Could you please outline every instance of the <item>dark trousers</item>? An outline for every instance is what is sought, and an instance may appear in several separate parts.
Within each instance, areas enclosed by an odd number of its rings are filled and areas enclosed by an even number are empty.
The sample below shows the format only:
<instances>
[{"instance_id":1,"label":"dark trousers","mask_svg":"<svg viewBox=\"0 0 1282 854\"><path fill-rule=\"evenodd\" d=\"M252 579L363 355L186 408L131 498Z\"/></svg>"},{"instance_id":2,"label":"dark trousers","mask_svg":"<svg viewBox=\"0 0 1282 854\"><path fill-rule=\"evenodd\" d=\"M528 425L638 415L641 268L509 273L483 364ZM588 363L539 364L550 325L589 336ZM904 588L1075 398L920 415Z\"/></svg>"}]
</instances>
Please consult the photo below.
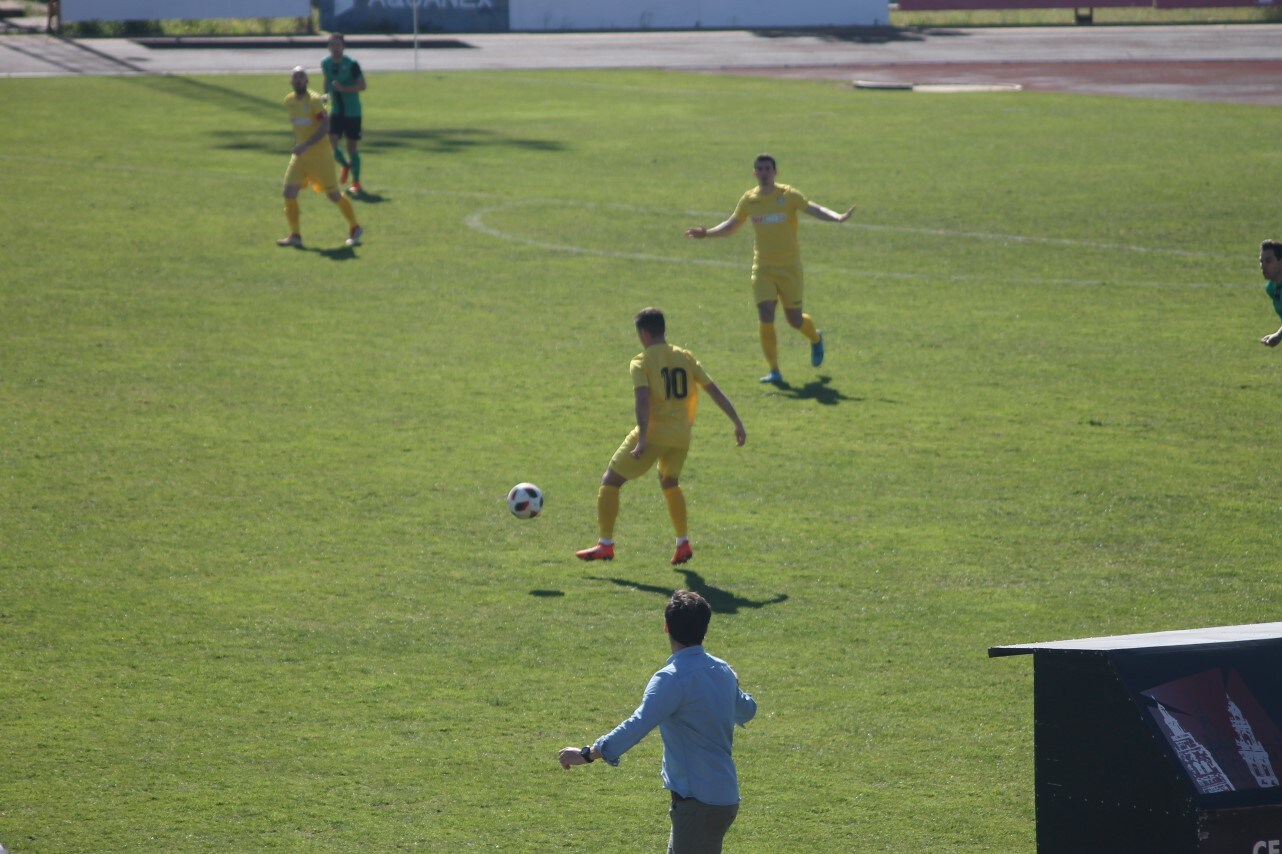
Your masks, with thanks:
<instances>
[{"instance_id":1,"label":"dark trousers","mask_svg":"<svg viewBox=\"0 0 1282 854\"><path fill-rule=\"evenodd\" d=\"M670 815L672 828L667 850L668 854L721 854L723 839L737 816L738 805L709 805L692 798L682 798L673 791Z\"/></svg>"}]
</instances>

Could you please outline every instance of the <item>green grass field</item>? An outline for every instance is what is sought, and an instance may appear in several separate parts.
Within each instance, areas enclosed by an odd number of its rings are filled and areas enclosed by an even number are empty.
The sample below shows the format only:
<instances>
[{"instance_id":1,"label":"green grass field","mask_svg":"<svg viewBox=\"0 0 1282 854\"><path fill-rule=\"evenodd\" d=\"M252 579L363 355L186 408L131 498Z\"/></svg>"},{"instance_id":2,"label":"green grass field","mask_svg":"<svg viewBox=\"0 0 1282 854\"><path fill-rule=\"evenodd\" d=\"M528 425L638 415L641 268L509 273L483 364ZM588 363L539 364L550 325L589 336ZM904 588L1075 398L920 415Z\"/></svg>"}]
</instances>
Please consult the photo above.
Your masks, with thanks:
<instances>
[{"instance_id":1,"label":"green grass field","mask_svg":"<svg viewBox=\"0 0 1282 854\"><path fill-rule=\"evenodd\" d=\"M717 609L707 647L732 662L762 711L735 742L745 801L727 852L1031 852L1034 848L1031 659L987 659L989 645L1277 620L1277 479L1268 450L1277 419L1282 357L1256 341L1278 327L1255 262L1259 240L1279 232L1270 191L1282 118L1273 108L1030 94L956 95L862 92L834 83L631 72L375 75L366 98L364 247L346 251L343 219L321 195L304 192L304 252L272 245L286 230L278 191L291 139L282 104L287 77L0 80L0 98L20 120L0 123L6 239L0 260L0 840L12 851L660 851L668 829L656 732L614 768L558 769L556 750L596 738L629 714L667 652L661 609L674 586L701 590ZM742 413L750 439L740 450L717 408L705 405L684 477L696 557L681 573L670 568L671 526L653 480L625 488L614 563L581 565L572 552L593 542L596 482L632 417L627 361L638 349L630 317L651 303L668 310L670 341L692 347ZM752 237L688 242L684 227L721 221L750 182L758 150L778 156L781 176L829 207L860 206L847 225L802 224L810 311L826 334L829 360L816 372L800 336L780 328L786 389L765 388L748 281ZM547 514L529 523L510 518L502 496L521 479L544 487Z\"/></svg>"}]
</instances>

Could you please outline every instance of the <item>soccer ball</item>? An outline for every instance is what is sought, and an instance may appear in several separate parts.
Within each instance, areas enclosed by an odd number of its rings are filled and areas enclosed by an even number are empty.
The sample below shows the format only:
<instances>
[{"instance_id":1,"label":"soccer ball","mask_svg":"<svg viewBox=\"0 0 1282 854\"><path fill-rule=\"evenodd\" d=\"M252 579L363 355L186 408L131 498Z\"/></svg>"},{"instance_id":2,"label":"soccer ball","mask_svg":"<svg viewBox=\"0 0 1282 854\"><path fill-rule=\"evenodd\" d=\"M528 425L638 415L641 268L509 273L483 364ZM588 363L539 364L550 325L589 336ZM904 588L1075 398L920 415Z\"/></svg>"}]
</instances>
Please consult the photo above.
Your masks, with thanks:
<instances>
[{"instance_id":1,"label":"soccer ball","mask_svg":"<svg viewBox=\"0 0 1282 854\"><path fill-rule=\"evenodd\" d=\"M511 489L507 496L508 507L513 515L522 519L530 519L539 515L542 509L544 500L542 490L532 483L524 482L518 484Z\"/></svg>"}]
</instances>

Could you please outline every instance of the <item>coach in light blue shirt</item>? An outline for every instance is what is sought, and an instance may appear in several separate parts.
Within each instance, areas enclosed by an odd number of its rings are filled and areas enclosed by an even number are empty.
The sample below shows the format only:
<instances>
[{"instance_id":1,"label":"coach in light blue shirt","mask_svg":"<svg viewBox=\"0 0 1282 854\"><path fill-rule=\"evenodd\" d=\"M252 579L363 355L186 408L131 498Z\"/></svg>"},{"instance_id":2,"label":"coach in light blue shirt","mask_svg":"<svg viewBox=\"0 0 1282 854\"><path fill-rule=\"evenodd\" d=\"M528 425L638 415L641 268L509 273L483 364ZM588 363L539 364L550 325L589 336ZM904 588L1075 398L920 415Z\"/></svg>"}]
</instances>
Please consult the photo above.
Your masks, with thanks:
<instances>
[{"instance_id":1,"label":"coach in light blue shirt","mask_svg":"<svg viewBox=\"0 0 1282 854\"><path fill-rule=\"evenodd\" d=\"M664 667L654 674L635 713L612 731L584 748L568 747L561 749L558 760L564 769L601 759L616 766L623 754L657 726L663 741L662 779L672 798L669 854L720 854L725 834L736 817L740 799L736 769L732 758L733 728L754 718L757 708L755 700L739 688L737 675L727 663L705 652L702 645L711 616L711 607L701 595L680 589L672 594L665 610L665 625L672 651Z\"/></svg>"}]
</instances>

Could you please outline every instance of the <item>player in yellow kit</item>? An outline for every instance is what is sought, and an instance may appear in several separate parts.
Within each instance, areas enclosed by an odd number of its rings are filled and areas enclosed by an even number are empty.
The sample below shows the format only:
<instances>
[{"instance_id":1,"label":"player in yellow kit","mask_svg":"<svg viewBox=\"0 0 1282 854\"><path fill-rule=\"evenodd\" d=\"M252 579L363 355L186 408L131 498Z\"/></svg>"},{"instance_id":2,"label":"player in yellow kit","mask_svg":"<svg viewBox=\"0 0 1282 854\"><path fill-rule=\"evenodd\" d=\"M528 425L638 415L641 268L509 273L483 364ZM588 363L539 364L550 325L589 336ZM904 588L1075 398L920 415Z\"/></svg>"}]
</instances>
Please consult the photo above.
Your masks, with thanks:
<instances>
[{"instance_id":1,"label":"player in yellow kit","mask_svg":"<svg viewBox=\"0 0 1282 854\"><path fill-rule=\"evenodd\" d=\"M744 222L751 218L755 232L755 246L752 273L754 295L758 310L761 346L770 370L761 382L782 384L783 380L779 367L774 321L778 303L782 300L787 322L811 342L811 363L817 368L824 360L824 346L822 334L803 310L803 278L798 231L798 213L804 213L822 221L841 223L851 216L855 206L840 214L811 201L790 185L776 183L777 163L771 154L760 154L753 163L758 186L744 193L730 217L712 228L694 227L685 230L688 238L725 237L735 233Z\"/></svg>"},{"instance_id":2,"label":"player in yellow kit","mask_svg":"<svg viewBox=\"0 0 1282 854\"><path fill-rule=\"evenodd\" d=\"M353 206L343 195L336 179L333 151L328 140L329 120L320 96L308 89L308 75L300 65L292 69L291 82L293 91L284 99L296 140L284 180L285 213L290 229L288 236L277 241L278 246L302 247L298 196L301 188L308 184L319 187L338 206L349 226L349 235L345 243L349 247L360 245L363 229L357 221Z\"/></svg>"},{"instance_id":3,"label":"player in yellow kit","mask_svg":"<svg viewBox=\"0 0 1282 854\"><path fill-rule=\"evenodd\" d=\"M657 463L660 483L678 539L672 565L686 563L693 555L688 539L686 503L678 481L688 450L701 386L733 423L737 445L743 446L747 435L734 407L690 352L666 343L666 320L658 308L646 308L633 321L644 350L631 361L629 369L634 388L636 425L615 453L602 478L597 505L600 538L595 546L575 553L582 560L609 560L614 557L613 530L619 509L620 488L627 482L644 474Z\"/></svg>"}]
</instances>

